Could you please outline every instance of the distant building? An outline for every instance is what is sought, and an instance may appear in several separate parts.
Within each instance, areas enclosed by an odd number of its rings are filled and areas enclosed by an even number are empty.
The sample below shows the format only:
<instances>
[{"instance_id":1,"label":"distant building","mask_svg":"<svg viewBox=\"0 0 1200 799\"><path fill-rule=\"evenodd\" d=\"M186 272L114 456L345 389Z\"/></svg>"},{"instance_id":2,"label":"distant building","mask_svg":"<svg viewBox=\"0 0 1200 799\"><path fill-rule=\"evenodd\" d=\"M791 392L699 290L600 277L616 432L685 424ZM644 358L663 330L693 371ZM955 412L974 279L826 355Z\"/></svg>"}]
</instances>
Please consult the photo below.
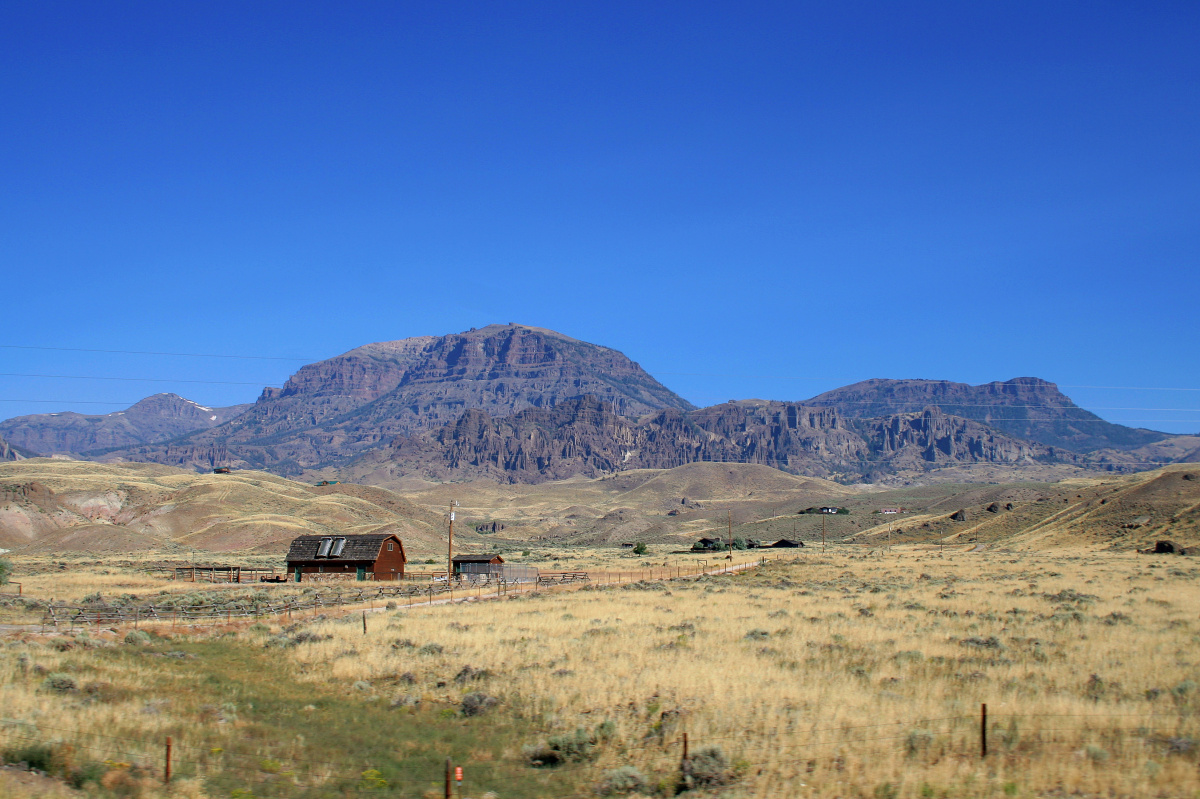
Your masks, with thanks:
<instances>
[{"instance_id":1,"label":"distant building","mask_svg":"<svg viewBox=\"0 0 1200 799\"><path fill-rule=\"evenodd\" d=\"M770 545L773 548L791 548L804 547L803 542L786 539L782 539Z\"/></svg>"},{"instance_id":2,"label":"distant building","mask_svg":"<svg viewBox=\"0 0 1200 799\"><path fill-rule=\"evenodd\" d=\"M287 558L287 570L295 582L301 582L305 574L327 574L354 573L357 580L394 580L403 579L406 559L402 543L394 533L333 536L307 535L298 537L291 542Z\"/></svg>"},{"instance_id":3,"label":"distant building","mask_svg":"<svg viewBox=\"0 0 1200 799\"><path fill-rule=\"evenodd\" d=\"M473 555L460 555L453 557L452 562L455 575L504 575L504 559L498 554L475 554Z\"/></svg>"}]
</instances>

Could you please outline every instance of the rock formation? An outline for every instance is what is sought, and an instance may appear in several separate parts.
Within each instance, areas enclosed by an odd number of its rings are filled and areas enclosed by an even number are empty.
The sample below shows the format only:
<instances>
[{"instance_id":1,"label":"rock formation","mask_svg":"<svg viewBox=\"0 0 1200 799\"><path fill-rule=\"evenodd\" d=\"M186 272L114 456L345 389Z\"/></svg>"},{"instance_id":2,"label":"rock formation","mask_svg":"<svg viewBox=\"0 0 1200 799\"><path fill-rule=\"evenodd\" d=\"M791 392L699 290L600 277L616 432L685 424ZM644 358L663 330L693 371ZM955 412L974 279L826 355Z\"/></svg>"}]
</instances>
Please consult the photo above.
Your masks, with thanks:
<instances>
[{"instance_id":1,"label":"rock formation","mask_svg":"<svg viewBox=\"0 0 1200 799\"><path fill-rule=\"evenodd\" d=\"M210 468L216 465L256 466L287 475L312 467L342 463L399 435L412 435L456 421L467 410L478 409L483 419L534 408L550 408L565 400L589 393L599 397L621 415L636 416L663 408L687 410L693 407L619 352L547 330L512 324L491 326L454 335L415 338L368 345L301 369L280 389L266 389L253 407L230 423L164 446L134 448L112 453L116 457L196 468Z\"/></svg>"},{"instance_id":2,"label":"rock formation","mask_svg":"<svg viewBox=\"0 0 1200 799\"><path fill-rule=\"evenodd\" d=\"M166 441L194 431L208 429L228 421L247 409L250 405L239 405L222 408L209 408L174 394L162 393L144 399L122 411L101 415L88 415L68 412L22 416L0 422L0 435L17 446L48 455L65 454L76 456L96 455L110 449Z\"/></svg>"},{"instance_id":3,"label":"rock formation","mask_svg":"<svg viewBox=\"0 0 1200 799\"><path fill-rule=\"evenodd\" d=\"M846 418L871 418L922 411L931 405L948 414L983 423L1010 436L1077 452L1087 452L1105 447L1132 448L1163 440L1167 434L1113 424L1077 406L1052 383L1036 378L1026 377L975 386L948 381L872 379L826 392L806 401L807 405L837 408Z\"/></svg>"},{"instance_id":4,"label":"rock formation","mask_svg":"<svg viewBox=\"0 0 1200 799\"><path fill-rule=\"evenodd\" d=\"M386 447L363 456L346 471L355 479L387 479L410 474L433 480L487 478L505 482L540 482L580 475L595 477L629 469L667 469L694 462L756 463L807 476L860 479L874 473L960 463L1073 460L1073 454L1013 439L971 420L950 416L933 407L918 414L902 414L848 426L835 409L807 407L796 403L757 401L733 402L694 411L664 410L637 420L616 414L610 405L590 395L545 408L530 409L499 419L477 410L466 411L455 422L429 434L397 438Z\"/></svg>"}]
</instances>

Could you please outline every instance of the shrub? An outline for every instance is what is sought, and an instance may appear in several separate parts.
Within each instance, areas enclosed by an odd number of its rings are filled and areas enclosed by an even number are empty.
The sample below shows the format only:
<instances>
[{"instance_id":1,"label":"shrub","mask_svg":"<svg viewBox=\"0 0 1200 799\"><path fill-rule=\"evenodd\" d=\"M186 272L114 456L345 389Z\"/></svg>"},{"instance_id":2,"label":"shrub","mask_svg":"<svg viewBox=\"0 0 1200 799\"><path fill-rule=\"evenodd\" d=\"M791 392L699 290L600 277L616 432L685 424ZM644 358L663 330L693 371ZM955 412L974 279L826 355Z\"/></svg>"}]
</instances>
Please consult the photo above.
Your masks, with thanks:
<instances>
[{"instance_id":1,"label":"shrub","mask_svg":"<svg viewBox=\"0 0 1200 799\"><path fill-rule=\"evenodd\" d=\"M714 746L702 748L692 755L683 763L680 790L686 790L723 785L733 780L733 773L727 758L719 747Z\"/></svg>"},{"instance_id":2,"label":"shrub","mask_svg":"<svg viewBox=\"0 0 1200 799\"><path fill-rule=\"evenodd\" d=\"M12 565L10 561L0 558L0 585L7 584L12 572Z\"/></svg>"},{"instance_id":3,"label":"shrub","mask_svg":"<svg viewBox=\"0 0 1200 799\"><path fill-rule=\"evenodd\" d=\"M916 729L909 731L905 739L905 745L906 753L910 756L914 756L920 752L927 749L933 742L934 736L931 731L923 729Z\"/></svg>"},{"instance_id":4,"label":"shrub","mask_svg":"<svg viewBox=\"0 0 1200 799\"><path fill-rule=\"evenodd\" d=\"M77 691L77 686L76 681L71 676L61 673L52 673L47 676L43 682L43 689L60 693L67 693Z\"/></svg>"},{"instance_id":5,"label":"shrub","mask_svg":"<svg viewBox=\"0 0 1200 799\"><path fill-rule=\"evenodd\" d=\"M464 696L461 705L461 710L464 716L477 716L481 715L499 703L498 699L481 692L473 692Z\"/></svg>"},{"instance_id":6,"label":"shrub","mask_svg":"<svg viewBox=\"0 0 1200 799\"><path fill-rule=\"evenodd\" d=\"M637 555L644 555L648 550L647 545L642 542L638 542L633 549L633 553Z\"/></svg>"},{"instance_id":7,"label":"shrub","mask_svg":"<svg viewBox=\"0 0 1200 799\"><path fill-rule=\"evenodd\" d=\"M150 635L146 632L141 630L131 630L124 636L124 642L129 645L142 645L149 644L152 640Z\"/></svg>"},{"instance_id":8,"label":"shrub","mask_svg":"<svg viewBox=\"0 0 1200 799\"><path fill-rule=\"evenodd\" d=\"M445 650L440 644L434 643L428 643L423 645L417 650L420 655L433 655L440 654Z\"/></svg>"},{"instance_id":9,"label":"shrub","mask_svg":"<svg viewBox=\"0 0 1200 799\"><path fill-rule=\"evenodd\" d=\"M551 767L570 761L579 761L588 760L593 756L596 742L595 738L583 728L578 728L572 733L549 737L545 743L526 747L524 753L530 764L535 767Z\"/></svg>"},{"instance_id":10,"label":"shrub","mask_svg":"<svg viewBox=\"0 0 1200 799\"><path fill-rule=\"evenodd\" d=\"M54 764L55 754L51 746L44 744L31 744L23 746L4 750L4 760L9 763L25 763L30 768L46 772L50 772Z\"/></svg>"},{"instance_id":11,"label":"shrub","mask_svg":"<svg viewBox=\"0 0 1200 799\"><path fill-rule=\"evenodd\" d=\"M622 766L617 768L605 771L601 780L597 787L597 793L606 796L648 792L650 786L642 772L631 766Z\"/></svg>"}]
</instances>

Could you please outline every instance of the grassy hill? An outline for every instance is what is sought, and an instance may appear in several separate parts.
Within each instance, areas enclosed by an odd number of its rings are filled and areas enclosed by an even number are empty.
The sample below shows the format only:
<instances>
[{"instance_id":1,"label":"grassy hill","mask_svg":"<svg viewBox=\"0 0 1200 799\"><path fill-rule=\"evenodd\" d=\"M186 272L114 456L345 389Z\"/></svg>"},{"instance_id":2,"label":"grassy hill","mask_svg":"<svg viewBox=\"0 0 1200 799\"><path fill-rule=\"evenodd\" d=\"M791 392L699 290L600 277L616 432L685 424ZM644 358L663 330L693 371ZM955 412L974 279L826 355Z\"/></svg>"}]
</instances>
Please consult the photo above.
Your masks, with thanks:
<instances>
[{"instance_id":1,"label":"grassy hill","mask_svg":"<svg viewBox=\"0 0 1200 799\"><path fill-rule=\"evenodd\" d=\"M315 487L256 471L206 475L154 464L101 464L77 461L33 459L0 465L0 546L21 553L117 553L209 551L281 554L296 535L362 533L385 529L398 531L405 541L411 557L442 552L441 517L383 489L350 485Z\"/></svg>"}]
</instances>

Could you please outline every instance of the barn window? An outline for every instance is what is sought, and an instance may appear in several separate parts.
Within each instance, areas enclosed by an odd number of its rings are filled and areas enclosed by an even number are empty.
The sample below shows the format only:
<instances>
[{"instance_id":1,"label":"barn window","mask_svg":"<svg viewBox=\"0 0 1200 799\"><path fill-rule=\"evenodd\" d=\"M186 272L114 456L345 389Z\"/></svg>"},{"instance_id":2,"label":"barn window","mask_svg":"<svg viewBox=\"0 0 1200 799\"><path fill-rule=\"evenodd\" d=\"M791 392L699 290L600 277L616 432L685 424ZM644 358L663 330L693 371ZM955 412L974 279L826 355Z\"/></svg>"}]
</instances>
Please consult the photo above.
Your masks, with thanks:
<instances>
[{"instance_id":1,"label":"barn window","mask_svg":"<svg viewBox=\"0 0 1200 799\"><path fill-rule=\"evenodd\" d=\"M389 551L394 551L394 542L388 542L387 549Z\"/></svg>"},{"instance_id":2,"label":"barn window","mask_svg":"<svg viewBox=\"0 0 1200 799\"><path fill-rule=\"evenodd\" d=\"M332 538L323 538L320 542L316 557L325 557L329 556L333 542Z\"/></svg>"},{"instance_id":3,"label":"barn window","mask_svg":"<svg viewBox=\"0 0 1200 799\"><path fill-rule=\"evenodd\" d=\"M335 540L330 557L340 557L345 548L347 539L343 538L339 538Z\"/></svg>"}]
</instances>

